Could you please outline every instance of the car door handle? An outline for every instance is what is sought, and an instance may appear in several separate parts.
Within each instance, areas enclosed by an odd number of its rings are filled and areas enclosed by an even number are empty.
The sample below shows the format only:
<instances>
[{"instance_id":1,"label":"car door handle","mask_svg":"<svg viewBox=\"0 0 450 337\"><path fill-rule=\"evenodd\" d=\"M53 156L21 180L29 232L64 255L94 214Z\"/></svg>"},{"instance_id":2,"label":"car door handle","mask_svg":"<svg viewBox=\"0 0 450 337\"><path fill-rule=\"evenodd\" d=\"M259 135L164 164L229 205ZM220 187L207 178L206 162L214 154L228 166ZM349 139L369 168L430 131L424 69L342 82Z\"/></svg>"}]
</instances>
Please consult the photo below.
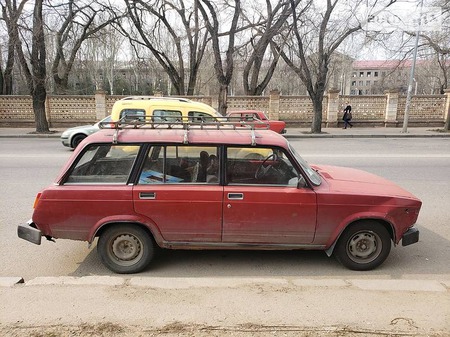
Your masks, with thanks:
<instances>
[{"instance_id":1,"label":"car door handle","mask_svg":"<svg viewBox=\"0 0 450 337\"><path fill-rule=\"evenodd\" d=\"M244 194L242 193L228 193L227 197L228 197L229 200L243 200L244 198Z\"/></svg>"},{"instance_id":2,"label":"car door handle","mask_svg":"<svg viewBox=\"0 0 450 337\"><path fill-rule=\"evenodd\" d=\"M139 199L156 199L156 193L154 192L140 192L139 195Z\"/></svg>"}]
</instances>

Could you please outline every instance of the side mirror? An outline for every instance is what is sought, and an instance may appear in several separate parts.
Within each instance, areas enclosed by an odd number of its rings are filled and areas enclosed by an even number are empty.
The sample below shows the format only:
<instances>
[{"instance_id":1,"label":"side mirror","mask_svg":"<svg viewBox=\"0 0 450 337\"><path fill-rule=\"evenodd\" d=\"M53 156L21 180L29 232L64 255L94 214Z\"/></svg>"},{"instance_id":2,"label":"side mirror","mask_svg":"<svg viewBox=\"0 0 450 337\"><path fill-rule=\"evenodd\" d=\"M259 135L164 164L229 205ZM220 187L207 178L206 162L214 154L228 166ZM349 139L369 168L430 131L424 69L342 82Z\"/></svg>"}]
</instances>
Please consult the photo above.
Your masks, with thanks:
<instances>
[{"instance_id":1,"label":"side mirror","mask_svg":"<svg viewBox=\"0 0 450 337\"><path fill-rule=\"evenodd\" d=\"M297 188L304 188L308 186L306 182L306 181L303 176L299 176L298 179Z\"/></svg>"}]
</instances>

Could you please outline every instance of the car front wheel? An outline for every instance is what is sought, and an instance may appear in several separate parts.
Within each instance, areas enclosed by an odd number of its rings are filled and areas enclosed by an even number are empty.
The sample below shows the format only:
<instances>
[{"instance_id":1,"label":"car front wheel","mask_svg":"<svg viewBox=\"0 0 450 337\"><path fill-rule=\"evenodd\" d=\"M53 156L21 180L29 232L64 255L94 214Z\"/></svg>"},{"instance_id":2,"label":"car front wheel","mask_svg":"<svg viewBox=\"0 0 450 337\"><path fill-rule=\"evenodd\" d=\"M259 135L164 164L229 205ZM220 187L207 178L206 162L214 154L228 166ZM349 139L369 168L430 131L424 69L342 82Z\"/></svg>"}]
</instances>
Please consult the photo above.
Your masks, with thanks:
<instances>
[{"instance_id":1,"label":"car front wheel","mask_svg":"<svg viewBox=\"0 0 450 337\"><path fill-rule=\"evenodd\" d=\"M375 221L371 221L367 220L356 223L345 230L339 239L335 251L335 255L342 264L349 269L362 271L374 269L383 263L389 255L391 248L391 238L386 228L381 224Z\"/></svg>"},{"instance_id":2,"label":"car front wheel","mask_svg":"<svg viewBox=\"0 0 450 337\"><path fill-rule=\"evenodd\" d=\"M155 247L153 240L147 231L140 227L131 225L117 225L109 228L101 234L98 243L97 250L102 261L108 268L114 272L124 274L133 273L137 273L146 268L151 261L154 255Z\"/></svg>"},{"instance_id":3,"label":"car front wheel","mask_svg":"<svg viewBox=\"0 0 450 337\"><path fill-rule=\"evenodd\" d=\"M86 135L82 134L78 134L74 136L72 140L71 147L75 149L86 137Z\"/></svg>"}]
</instances>

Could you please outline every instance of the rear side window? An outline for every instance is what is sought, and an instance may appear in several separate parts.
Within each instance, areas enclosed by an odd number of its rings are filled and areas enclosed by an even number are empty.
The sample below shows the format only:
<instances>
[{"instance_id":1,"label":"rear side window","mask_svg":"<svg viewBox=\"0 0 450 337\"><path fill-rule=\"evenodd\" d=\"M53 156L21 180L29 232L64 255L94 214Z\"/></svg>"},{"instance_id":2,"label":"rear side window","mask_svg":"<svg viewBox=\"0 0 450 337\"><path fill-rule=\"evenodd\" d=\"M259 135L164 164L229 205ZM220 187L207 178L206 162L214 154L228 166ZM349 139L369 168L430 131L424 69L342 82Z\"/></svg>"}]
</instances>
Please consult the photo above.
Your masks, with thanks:
<instances>
[{"instance_id":1,"label":"rear side window","mask_svg":"<svg viewBox=\"0 0 450 337\"><path fill-rule=\"evenodd\" d=\"M195 111L189 111L188 113L189 121L192 122L211 122L215 120L215 117L207 113Z\"/></svg>"},{"instance_id":2,"label":"rear side window","mask_svg":"<svg viewBox=\"0 0 450 337\"><path fill-rule=\"evenodd\" d=\"M156 122L176 122L181 120L182 115L181 111L171 110L163 110L159 109L153 111L153 121Z\"/></svg>"},{"instance_id":3,"label":"rear side window","mask_svg":"<svg viewBox=\"0 0 450 337\"><path fill-rule=\"evenodd\" d=\"M99 145L91 145L84 151L66 179L65 184L126 184L139 150L139 146L131 146L104 144Z\"/></svg>"},{"instance_id":4,"label":"rear side window","mask_svg":"<svg viewBox=\"0 0 450 337\"><path fill-rule=\"evenodd\" d=\"M139 184L180 183L198 183L219 184L219 168L220 170L218 151L218 147L202 146L177 146L153 146L150 150L146 159L145 158L144 166L140 175Z\"/></svg>"}]
</instances>

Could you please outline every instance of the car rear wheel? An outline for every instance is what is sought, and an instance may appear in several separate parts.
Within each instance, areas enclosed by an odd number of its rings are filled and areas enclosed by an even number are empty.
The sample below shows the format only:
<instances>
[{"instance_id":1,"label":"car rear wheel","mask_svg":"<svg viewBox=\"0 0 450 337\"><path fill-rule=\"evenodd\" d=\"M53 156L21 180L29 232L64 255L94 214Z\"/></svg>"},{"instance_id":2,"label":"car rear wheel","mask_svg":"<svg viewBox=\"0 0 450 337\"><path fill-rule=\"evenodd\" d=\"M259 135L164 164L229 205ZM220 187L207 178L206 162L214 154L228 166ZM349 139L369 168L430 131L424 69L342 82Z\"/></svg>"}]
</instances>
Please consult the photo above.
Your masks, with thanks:
<instances>
[{"instance_id":1,"label":"car rear wheel","mask_svg":"<svg viewBox=\"0 0 450 337\"><path fill-rule=\"evenodd\" d=\"M140 227L131 225L119 225L108 228L100 237L98 243L97 250L102 261L109 269L117 273L121 273L125 274L132 273L137 273L146 268L153 258L155 249L155 245L149 233Z\"/></svg>"},{"instance_id":2,"label":"car rear wheel","mask_svg":"<svg viewBox=\"0 0 450 337\"><path fill-rule=\"evenodd\" d=\"M82 134L78 134L73 137L71 144L72 148L76 149L75 148L86 138L86 135Z\"/></svg>"},{"instance_id":3,"label":"car rear wheel","mask_svg":"<svg viewBox=\"0 0 450 337\"><path fill-rule=\"evenodd\" d=\"M371 221L367 220L356 223L345 230L339 239L334 254L341 263L349 269L362 271L374 269L383 263L389 255L391 247L391 238L386 228L381 224L375 221Z\"/></svg>"}]
</instances>

